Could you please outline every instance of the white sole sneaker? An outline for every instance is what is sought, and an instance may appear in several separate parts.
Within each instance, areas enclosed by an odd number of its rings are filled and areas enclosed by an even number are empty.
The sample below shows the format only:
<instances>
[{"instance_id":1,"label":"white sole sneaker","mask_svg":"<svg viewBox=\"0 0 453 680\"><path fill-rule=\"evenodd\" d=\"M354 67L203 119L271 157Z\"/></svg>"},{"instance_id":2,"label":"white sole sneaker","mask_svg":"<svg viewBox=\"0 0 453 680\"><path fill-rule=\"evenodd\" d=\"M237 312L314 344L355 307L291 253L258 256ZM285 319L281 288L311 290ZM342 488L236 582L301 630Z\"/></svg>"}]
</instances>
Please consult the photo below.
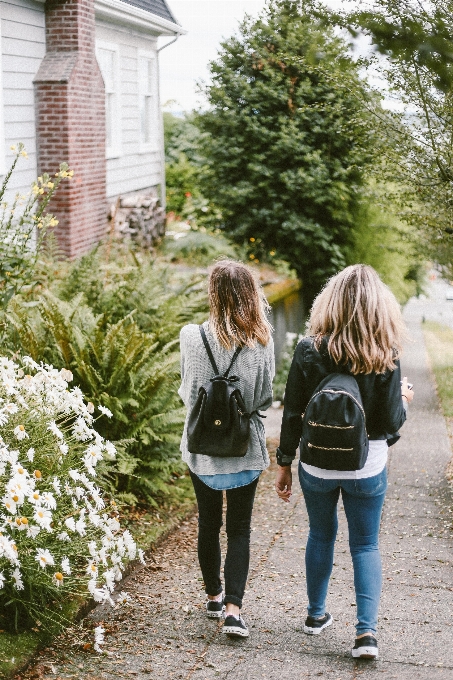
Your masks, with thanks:
<instances>
[{"instance_id":1,"label":"white sole sneaker","mask_svg":"<svg viewBox=\"0 0 453 680\"><path fill-rule=\"evenodd\" d=\"M304 633L310 635L319 635L325 628L329 626L333 623L333 617L329 614L327 612L325 616L326 620L313 620L312 617L307 617L304 626Z\"/></svg>"},{"instance_id":2,"label":"white sole sneaker","mask_svg":"<svg viewBox=\"0 0 453 680\"><path fill-rule=\"evenodd\" d=\"M206 601L206 614L208 618L217 619L224 618L225 606L223 602L213 601Z\"/></svg>"},{"instance_id":3,"label":"white sole sneaker","mask_svg":"<svg viewBox=\"0 0 453 680\"><path fill-rule=\"evenodd\" d=\"M352 655L354 658L373 659L378 659L378 650L374 647L361 647L358 649L352 649Z\"/></svg>"},{"instance_id":4,"label":"white sole sneaker","mask_svg":"<svg viewBox=\"0 0 453 680\"><path fill-rule=\"evenodd\" d=\"M222 630L223 633L233 637L242 637L244 638L249 636L249 630L241 616L239 620L232 616L227 616Z\"/></svg>"},{"instance_id":5,"label":"white sole sneaker","mask_svg":"<svg viewBox=\"0 0 453 680\"><path fill-rule=\"evenodd\" d=\"M353 658L358 658L372 660L378 658L378 649L377 642L375 638L371 636L365 636L367 637L357 640L354 647L351 652ZM357 645L362 641L363 639L363 644Z\"/></svg>"}]
</instances>

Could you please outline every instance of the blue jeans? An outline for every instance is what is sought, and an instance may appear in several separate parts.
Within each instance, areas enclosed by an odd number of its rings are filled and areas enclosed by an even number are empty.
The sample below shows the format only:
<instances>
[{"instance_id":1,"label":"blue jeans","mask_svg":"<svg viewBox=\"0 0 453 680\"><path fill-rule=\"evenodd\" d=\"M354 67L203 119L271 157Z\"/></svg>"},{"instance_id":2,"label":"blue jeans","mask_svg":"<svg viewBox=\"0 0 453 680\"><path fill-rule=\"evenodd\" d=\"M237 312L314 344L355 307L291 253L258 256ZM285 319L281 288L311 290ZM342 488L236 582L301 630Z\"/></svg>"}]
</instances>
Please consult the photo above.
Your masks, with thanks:
<instances>
[{"instance_id":1,"label":"blue jeans","mask_svg":"<svg viewBox=\"0 0 453 680\"><path fill-rule=\"evenodd\" d=\"M358 622L356 626L357 634L376 633L379 602L382 584L382 570L378 542L381 515L387 487L387 473L385 468L379 475L368 478L352 480L346 479L322 479L308 474L299 463L299 477L309 517L309 534L306 549L306 571L307 591L309 603L308 614L314 617L322 617L325 612L325 604L330 576L333 568L334 548L338 525L337 505L341 489L342 498L349 529L349 545L353 563Z\"/></svg>"}]
</instances>

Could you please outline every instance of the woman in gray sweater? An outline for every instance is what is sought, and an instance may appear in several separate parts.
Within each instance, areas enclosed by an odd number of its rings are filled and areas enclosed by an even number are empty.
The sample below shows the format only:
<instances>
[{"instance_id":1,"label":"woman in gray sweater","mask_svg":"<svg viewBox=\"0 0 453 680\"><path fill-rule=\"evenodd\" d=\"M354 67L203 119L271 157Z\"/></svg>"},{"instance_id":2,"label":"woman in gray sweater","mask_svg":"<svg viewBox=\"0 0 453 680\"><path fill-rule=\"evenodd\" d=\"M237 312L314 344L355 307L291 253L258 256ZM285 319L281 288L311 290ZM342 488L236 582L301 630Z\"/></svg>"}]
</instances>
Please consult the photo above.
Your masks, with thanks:
<instances>
[{"instance_id":1,"label":"woman in gray sweater","mask_svg":"<svg viewBox=\"0 0 453 680\"><path fill-rule=\"evenodd\" d=\"M240 614L249 565L250 545L250 526L256 488L260 474L269 464L264 428L258 412L266 409L272 404L272 382L274 374L274 355L271 328L266 314L268 306L262 291L247 267L241 263L225 260L213 265L209 279L210 318L202 325L220 374L226 371L237 348L241 350L234 363L232 372L239 377L238 385L243 397L247 411L252 414L250 421L250 438L246 455L242 457L218 457L190 453L187 444L187 428L189 415L197 399L199 388L210 380L214 375L198 326L190 323L181 330L181 385L179 393L187 409L187 416L181 443L182 458L187 463L196 494L199 514L198 555L207 595L206 610L209 618L220 618L225 614L223 631L229 635L247 637L248 629ZM224 567L225 591L223 595L220 573L221 559L219 536L222 523L223 490L227 498L226 529L228 544Z\"/></svg>"}]
</instances>

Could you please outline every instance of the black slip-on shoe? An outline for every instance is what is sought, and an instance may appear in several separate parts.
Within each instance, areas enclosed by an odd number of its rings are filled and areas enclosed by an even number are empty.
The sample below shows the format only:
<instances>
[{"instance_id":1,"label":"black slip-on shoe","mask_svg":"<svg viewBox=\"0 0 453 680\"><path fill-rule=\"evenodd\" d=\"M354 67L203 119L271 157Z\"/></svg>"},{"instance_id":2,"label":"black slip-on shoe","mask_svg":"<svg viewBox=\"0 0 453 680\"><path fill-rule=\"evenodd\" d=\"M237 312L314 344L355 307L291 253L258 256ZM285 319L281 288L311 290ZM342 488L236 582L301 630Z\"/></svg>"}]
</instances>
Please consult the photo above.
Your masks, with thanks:
<instances>
[{"instance_id":1,"label":"black slip-on shoe","mask_svg":"<svg viewBox=\"0 0 453 680\"><path fill-rule=\"evenodd\" d=\"M228 615L225 619L224 624L222 629L223 633L233 637L249 637L249 631L245 622L241 616L237 619L234 615Z\"/></svg>"},{"instance_id":2,"label":"black slip-on shoe","mask_svg":"<svg viewBox=\"0 0 453 680\"><path fill-rule=\"evenodd\" d=\"M309 616L306 618L304 626L304 633L311 635L317 635L321 633L325 628L329 626L333 623L333 619L331 615L326 612L324 616L320 618L316 618Z\"/></svg>"},{"instance_id":3,"label":"black slip-on shoe","mask_svg":"<svg viewBox=\"0 0 453 680\"><path fill-rule=\"evenodd\" d=\"M355 658L370 659L374 659L378 658L378 645L377 641L375 637L371 635L367 635L360 638L356 639L354 647L352 650L352 656Z\"/></svg>"},{"instance_id":4,"label":"black slip-on shoe","mask_svg":"<svg viewBox=\"0 0 453 680\"><path fill-rule=\"evenodd\" d=\"M222 599L221 601L209 600L206 601L206 613L209 618L214 618L218 619L223 617L225 608L225 606Z\"/></svg>"}]
</instances>

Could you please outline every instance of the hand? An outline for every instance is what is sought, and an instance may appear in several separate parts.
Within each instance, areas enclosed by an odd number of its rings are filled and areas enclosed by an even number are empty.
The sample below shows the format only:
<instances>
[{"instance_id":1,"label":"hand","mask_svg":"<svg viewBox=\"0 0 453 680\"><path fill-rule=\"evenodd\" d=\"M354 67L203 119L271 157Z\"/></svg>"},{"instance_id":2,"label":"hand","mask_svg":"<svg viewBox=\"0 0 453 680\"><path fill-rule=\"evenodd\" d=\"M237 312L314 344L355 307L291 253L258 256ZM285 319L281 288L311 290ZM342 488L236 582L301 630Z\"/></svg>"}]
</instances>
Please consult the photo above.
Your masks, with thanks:
<instances>
[{"instance_id":1,"label":"hand","mask_svg":"<svg viewBox=\"0 0 453 680\"><path fill-rule=\"evenodd\" d=\"M279 465L275 482L275 489L280 499L287 503L289 503L292 492L291 490L292 486L292 475L291 466L280 467Z\"/></svg>"},{"instance_id":2,"label":"hand","mask_svg":"<svg viewBox=\"0 0 453 680\"><path fill-rule=\"evenodd\" d=\"M401 389L402 396L406 398L408 403L411 403L414 397L414 391L408 387L408 381L407 377L404 377L402 382Z\"/></svg>"}]
</instances>

